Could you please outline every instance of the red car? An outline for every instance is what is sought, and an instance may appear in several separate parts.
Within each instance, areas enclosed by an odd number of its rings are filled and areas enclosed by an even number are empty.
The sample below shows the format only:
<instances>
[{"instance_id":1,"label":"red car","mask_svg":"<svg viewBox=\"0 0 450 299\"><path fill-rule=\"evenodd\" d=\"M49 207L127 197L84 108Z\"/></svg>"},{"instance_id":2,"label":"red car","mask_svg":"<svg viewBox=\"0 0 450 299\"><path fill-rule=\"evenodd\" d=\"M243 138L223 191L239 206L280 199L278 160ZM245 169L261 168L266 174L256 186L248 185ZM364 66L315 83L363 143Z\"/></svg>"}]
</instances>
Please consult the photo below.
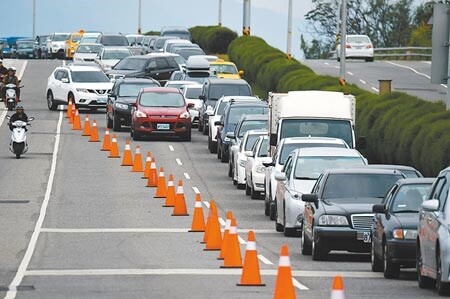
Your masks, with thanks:
<instances>
[{"instance_id":1,"label":"red car","mask_svg":"<svg viewBox=\"0 0 450 299\"><path fill-rule=\"evenodd\" d=\"M151 88L145 88L141 90L132 111L131 137L135 140L139 140L142 136L159 135L174 136L179 136L183 141L191 141L191 120L188 108L191 108L186 102L181 92L177 88L155 87Z\"/></svg>"}]
</instances>

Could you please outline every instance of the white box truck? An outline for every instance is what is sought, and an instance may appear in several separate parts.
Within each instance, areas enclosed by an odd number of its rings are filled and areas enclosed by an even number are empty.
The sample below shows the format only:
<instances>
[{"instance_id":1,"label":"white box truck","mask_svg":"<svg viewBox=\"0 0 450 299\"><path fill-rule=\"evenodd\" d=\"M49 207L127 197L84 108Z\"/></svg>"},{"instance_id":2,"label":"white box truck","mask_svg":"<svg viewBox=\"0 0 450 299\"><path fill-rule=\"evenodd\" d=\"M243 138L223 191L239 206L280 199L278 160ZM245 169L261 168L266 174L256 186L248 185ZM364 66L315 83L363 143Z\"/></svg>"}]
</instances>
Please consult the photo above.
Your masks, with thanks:
<instances>
[{"instance_id":1,"label":"white box truck","mask_svg":"<svg viewBox=\"0 0 450 299\"><path fill-rule=\"evenodd\" d=\"M269 93L268 99L269 105L269 129L270 144L272 147L271 152L282 138L291 137L330 137L343 139L351 148L356 148L355 131L356 100L353 95L346 95L342 92L324 91L291 91L287 93Z\"/></svg>"}]
</instances>

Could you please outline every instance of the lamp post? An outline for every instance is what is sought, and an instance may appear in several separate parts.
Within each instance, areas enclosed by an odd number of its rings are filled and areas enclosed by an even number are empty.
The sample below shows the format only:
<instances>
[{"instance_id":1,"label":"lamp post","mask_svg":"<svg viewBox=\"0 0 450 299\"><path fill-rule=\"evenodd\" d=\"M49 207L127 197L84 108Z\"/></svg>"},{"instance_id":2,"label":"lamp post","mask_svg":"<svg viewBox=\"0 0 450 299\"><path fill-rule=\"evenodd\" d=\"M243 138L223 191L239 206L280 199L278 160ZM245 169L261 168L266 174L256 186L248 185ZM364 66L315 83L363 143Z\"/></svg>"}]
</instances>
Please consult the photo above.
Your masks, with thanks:
<instances>
[{"instance_id":1,"label":"lamp post","mask_svg":"<svg viewBox=\"0 0 450 299\"><path fill-rule=\"evenodd\" d=\"M287 44L286 55L287 59L291 59L292 55L292 49L291 51L292 45L292 16L293 4L293 0L289 0L288 7L288 18L287 37Z\"/></svg>"},{"instance_id":2,"label":"lamp post","mask_svg":"<svg viewBox=\"0 0 450 299\"><path fill-rule=\"evenodd\" d=\"M36 34L36 29L35 31L36 27L36 0L33 0L33 5L32 26L32 34L33 38L34 38Z\"/></svg>"},{"instance_id":3,"label":"lamp post","mask_svg":"<svg viewBox=\"0 0 450 299\"><path fill-rule=\"evenodd\" d=\"M346 33L347 11L347 0L342 0L341 13L341 23L340 44L340 77L339 82L341 85L345 85L345 67L346 59L345 55L346 49Z\"/></svg>"},{"instance_id":4,"label":"lamp post","mask_svg":"<svg viewBox=\"0 0 450 299\"><path fill-rule=\"evenodd\" d=\"M141 10L142 5L141 0L139 0L138 9L138 34L141 34L142 31L141 26L141 22L142 8Z\"/></svg>"},{"instance_id":5,"label":"lamp post","mask_svg":"<svg viewBox=\"0 0 450 299\"><path fill-rule=\"evenodd\" d=\"M219 0L218 11L218 26L222 26L222 0Z\"/></svg>"}]
</instances>

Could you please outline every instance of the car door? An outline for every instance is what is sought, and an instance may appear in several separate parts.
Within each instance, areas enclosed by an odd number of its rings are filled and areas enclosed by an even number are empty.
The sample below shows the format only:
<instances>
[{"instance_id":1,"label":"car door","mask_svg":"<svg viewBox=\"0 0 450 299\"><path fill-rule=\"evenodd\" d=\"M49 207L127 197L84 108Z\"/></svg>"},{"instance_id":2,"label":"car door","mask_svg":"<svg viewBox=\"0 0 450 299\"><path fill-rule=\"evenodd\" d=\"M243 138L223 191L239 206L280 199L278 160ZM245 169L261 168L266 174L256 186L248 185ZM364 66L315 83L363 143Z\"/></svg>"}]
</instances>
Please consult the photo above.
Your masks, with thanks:
<instances>
[{"instance_id":1,"label":"car door","mask_svg":"<svg viewBox=\"0 0 450 299\"><path fill-rule=\"evenodd\" d=\"M303 227L305 234L308 238L310 240L312 240L312 227L313 227L315 208L316 210L315 204L310 202L305 202L304 214L303 221ZM323 180L323 174L321 174L318 179L311 192L312 194L316 194L319 195L319 190Z\"/></svg>"},{"instance_id":2,"label":"car door","mask_svg":"<svg viewBox=\"0 0 450 299\"><path fill-rule=\"evenodd\" d=\"M382 248L382 243L383 235L385 231L385 224L388 219L386 218L386 214L382 213L376 213L373 219L372 240L377 254L381 254L380 250L378 250ZM387 194L382 203L384 204L387 210L390 210L392 201L398 189L398 185L396 183Z\"/></svg>"},{"instance_id":3,"label":"car door","mask_svg":"<svg viewBox=\"0 0 450 299\"><path fill-rule=\"evenodd\" d=\"M60 92L61 92L60 99L63 101L68 101L68 95L71 89L72 84L72 80L68 70L62 70L61 85ZM62 82L65 78L66 79L69 81L66 83ZM75 97L75 93L74 92L74 97ZM76 100L75 98L73 99Z\"/></svg>"},{"instance_id":4,"label":"car door","mask_svg":"<svg viewBox=\"0 0 450 299\"><path fill-rule=\"evenodd\" d=\"M61 83L61 78L63 74L62 70L57 69L54 72L51 76L48 83L48 89L51 90L52 93L55 100L60 100L61 98L60 99L61 92L60 92L62 81Z\"/></svg>"},{"instance_id":5,"label":"car door","mask_svg":"<svg viewBox=\"0 0 450 299\"><path fill-rule=\"evenodd\" d=\"M279 223L283 223L284 213L284 198L286 190L286 184L288 175L290 175L292 167L292 157L293 156L289 155L281 171L285 174L286 178L286 180L282 181L277 181L276 193L275 197L276 201L278 218L279 219Z\"/></svg>"}]
</instances>

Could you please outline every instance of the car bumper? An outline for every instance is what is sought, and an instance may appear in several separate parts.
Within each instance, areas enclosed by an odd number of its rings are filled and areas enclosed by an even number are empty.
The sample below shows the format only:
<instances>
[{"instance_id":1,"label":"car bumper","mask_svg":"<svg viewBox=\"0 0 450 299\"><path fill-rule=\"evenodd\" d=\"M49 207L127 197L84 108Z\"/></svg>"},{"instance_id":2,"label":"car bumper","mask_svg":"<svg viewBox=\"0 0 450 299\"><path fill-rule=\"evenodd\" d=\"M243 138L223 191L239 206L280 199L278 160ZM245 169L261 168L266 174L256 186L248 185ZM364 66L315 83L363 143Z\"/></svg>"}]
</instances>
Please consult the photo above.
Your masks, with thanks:
<instances>
[{"instance_id":1,"label":"car bumper","mask_svg":"<svg viewBox=\"0 0 450 299\"><path fill-rule=\"evenodd\" d=\"M262 192L265 190L264 186L265 174L263 173L259 173L255 171L253 171L252 176L252 181L253 187L255 191Z\"/></svg>"},{"instance_id":2,"label":"car bumper","mask_svg":"<svg viewBox=\"0 0 450 299\"><path fill-rule=\"evenodd\" d=\"M286 220L286 227L290 228L294 228L301 229L301 225L303 217L304 207L304 203L302 200L298 200L287 198L285 200L286 208L285 206Z\"/></svg>"},{"instance_id":3,"label":"car bumper","mask_svg":"<svg viewBox=\"0 0 450 299\"><path fill-rule=\"evenodd\" d=\"M351 252L370 252L371 244L370 242L365 243L361 237L363 235L363 231L358 231L353 229L349 227L337 227L315 226L314 229L314 239L317 244L324 244L325 242L327 248L331 250L345 250ZM370 230L364 232L368 232L370 236Z\"/></svg>"},{"instance_id":4,"label":"car bumper","mask_svg":"<svg viewBox=\"0 0 450 299\"><path fill-rule=\"evenodd\" d=\"M89 93L78 93L75 97L75 102L77 106L92 107L106 108L107 97L106 95L102 96Z\"/></svg>"},{"instance_id":5,"label":"car bumper","mask_svg":"<svg viewBox=\"0 0 450 299\"><path fill-rule=\"evenodd\" d=\"M114 115L115 117L120 119L120 120L123 125L127 125L127 126L131 124L131 110L123 110L115 109L114 111Z\"/></svg>"},{"instance_id":6,"label":"car bumper","mask_svg":"<svg viewBox=\"0 0 450 299\"><path fill-rule=\"evenodd\" d=\"M416 262L416 240L388 240L387 243L388 251L390 260L401 265L413 268Z\"/></svg>"},{"instance_id":7,"label":"car bumper","mask_svg":"<svg viewBox=\"0 0 450 299\"><path fill-rule=\"evenodd\" d=\"M194 123L198 123L199 121L199 112L198 110L190 109L189 108L189 112L191 116L191 122Z\"/></svg>"},{"instance_id":8,"label":"car bumper","mask_svg":"<svg viewBox=\"0 0 450 299\"><path fill-rule=\"evenodd\" d=\"M141 119L134 120L133 129L143 135L181 135L191 130L191 124L190 119L185 120L173 119L174 120L166 119L155 119L143 118ZM158 124L168 124L170 129L158 129Z\"/></svg>"},{"instance_id":9,"label":"car bumper","mask_svg":"<svg viewBox=\"0 0 450 299\"><path fill-rule=\"evenodd\" d=\"M346 52L346 58L370 58L374 56L373 50L359 49L347 49Z\"/></svg>"}]
</instances>

